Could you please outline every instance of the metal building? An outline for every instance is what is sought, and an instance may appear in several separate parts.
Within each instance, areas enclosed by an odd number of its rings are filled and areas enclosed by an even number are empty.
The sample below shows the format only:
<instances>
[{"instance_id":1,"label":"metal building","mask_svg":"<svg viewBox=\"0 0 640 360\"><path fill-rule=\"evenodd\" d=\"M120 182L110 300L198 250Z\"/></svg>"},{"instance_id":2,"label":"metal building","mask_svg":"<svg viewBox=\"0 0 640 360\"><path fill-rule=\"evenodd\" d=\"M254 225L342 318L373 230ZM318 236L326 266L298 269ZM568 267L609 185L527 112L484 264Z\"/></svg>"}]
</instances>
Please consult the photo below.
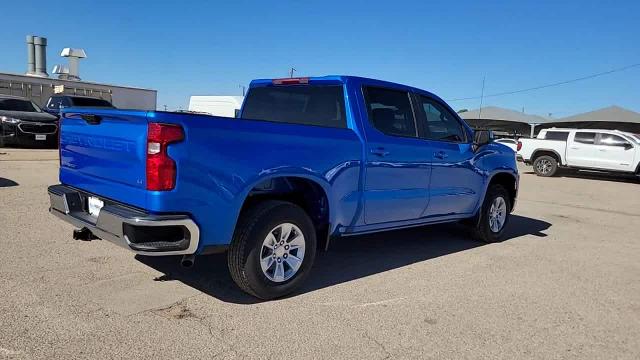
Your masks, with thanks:
<instances>
[{"instance_id":1,"label":"metal building","mask_svg":"<svg viewBox=\"0 0 640 360\"><path fill-rule=\"evenodd\" d=\"M59 78L50 78L47 72L47 62L46 53L47 39L39 36L28 35L26 39L27 55L26 74L17 74L0 72L0 94L24 97L30 99L43 108L50 96L59 94L94 97L110 101L115 107L129 109L156 110L157 94L156 90L142 88L81 81L78 68L78 61L87 57L83 49L64 48L60 55L69 61L69 65L55 65L54 72Z\"/></svg>"}]
</instances>

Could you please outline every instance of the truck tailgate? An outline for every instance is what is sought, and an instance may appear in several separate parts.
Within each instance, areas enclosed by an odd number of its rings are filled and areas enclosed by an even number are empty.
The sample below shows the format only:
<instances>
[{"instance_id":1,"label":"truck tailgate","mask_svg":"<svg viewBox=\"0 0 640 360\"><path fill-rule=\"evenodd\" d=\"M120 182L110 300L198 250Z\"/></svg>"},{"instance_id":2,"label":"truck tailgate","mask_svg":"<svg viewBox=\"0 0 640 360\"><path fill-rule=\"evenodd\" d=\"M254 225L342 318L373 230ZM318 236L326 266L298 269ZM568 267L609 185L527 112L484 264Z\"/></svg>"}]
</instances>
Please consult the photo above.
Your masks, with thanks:
<instances>
[{"instance_id":1,"label":"truck tailgate","mask_svg":"<svg viewBox=\"0 0 640 360\"><path fill-rule=\"evenodd\" d=\"M60 181L64 184L112 199L121 201L139 207L144 207L146 199L145 178L147 124L147 112L141 111L84 109L80 110L70 109L63 114L60 135Z\"/></svg>"}]
</instances>

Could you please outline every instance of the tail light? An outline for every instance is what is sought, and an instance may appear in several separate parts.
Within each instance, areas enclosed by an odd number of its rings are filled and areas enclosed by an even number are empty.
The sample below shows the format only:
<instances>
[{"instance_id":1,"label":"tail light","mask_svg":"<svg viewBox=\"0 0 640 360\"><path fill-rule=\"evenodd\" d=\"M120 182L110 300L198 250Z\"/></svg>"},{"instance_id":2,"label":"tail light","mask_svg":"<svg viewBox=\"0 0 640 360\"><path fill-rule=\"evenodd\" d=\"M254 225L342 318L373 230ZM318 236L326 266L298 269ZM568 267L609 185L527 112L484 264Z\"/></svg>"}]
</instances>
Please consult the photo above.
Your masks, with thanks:
<instances>
[{"instance_id":1,"label":"tail light","mask_svg":"<svg viewBox=\"0 0 640 360\"><path fill-rule=\"evenodd\" d=\"M522 147L522 143L523 142L519 141L517 143L517 151L520 151Z\"/></svg>"},{"instance_id":2,"label":"tail light","mask_svg":"<svg viewBox=\"0 0 640 360\"><path fill-rule=\"evenodd\" d=\"M175 187L176 171L176 166L175 161L168 156L167 151L168 144L178 142L184 139L184 133L181 126L172 124L149 123L148 129L147 144L146 175L146 186L147 190L158 191L164 191L171 190Z\"/></svg>"}]
</instances>

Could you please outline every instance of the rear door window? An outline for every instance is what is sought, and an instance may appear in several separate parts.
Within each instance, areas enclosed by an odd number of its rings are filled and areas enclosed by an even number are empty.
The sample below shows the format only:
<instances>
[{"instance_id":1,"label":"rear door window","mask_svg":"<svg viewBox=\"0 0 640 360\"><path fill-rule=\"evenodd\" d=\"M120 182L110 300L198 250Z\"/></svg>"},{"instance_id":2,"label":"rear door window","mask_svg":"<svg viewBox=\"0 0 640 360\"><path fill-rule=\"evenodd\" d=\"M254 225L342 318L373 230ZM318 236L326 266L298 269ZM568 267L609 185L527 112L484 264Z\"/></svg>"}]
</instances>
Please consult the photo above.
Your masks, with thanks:
<instances>
[{"instance_id":1,"label":"rear door window","mask_svg":"<svg viewBox=\"0 0 640 360\"><path fill-rule=\"evenodd\" d=\"M594 144L595 142L596 133L594 132L576 132L574 140L576 142L586 144Z\"/></svg>"},{"instance_id":2,"label":"rear door window","mask_svg":"<svg viewBox=\"0 0 640 360\"><path fill-rule=\"evenodd\" d=\"M566 141L568 137L569 133L570 132L552 131L547 131L545 137L546 140L553 140Z\"/></svg>"},{"instance_id":3,"label":"rear door window","mask_svg":"<svg viewBox=\"0 0 640 360\"><path fill-rule=\"evenodd\" d=\"M343 88L341 85L292 85L288 86L275 86L255 87L250 89L243 106L241 117L245 119L257 120L328 127L343 128L347 127L345 111Z\"/></svg>"},{"instance_id":4,"label":"rear door window","mask_svg":"<svg viewBox=\"0 0 640 360\"><path fill-rule=\"evenodd\" d=\"M378 130L386 135L406 137L417 137L416 125L411 102L408 92L404 91L375 87L365 87L364 91L368 115L370 123Z\"/></svg>"}]
</instances>

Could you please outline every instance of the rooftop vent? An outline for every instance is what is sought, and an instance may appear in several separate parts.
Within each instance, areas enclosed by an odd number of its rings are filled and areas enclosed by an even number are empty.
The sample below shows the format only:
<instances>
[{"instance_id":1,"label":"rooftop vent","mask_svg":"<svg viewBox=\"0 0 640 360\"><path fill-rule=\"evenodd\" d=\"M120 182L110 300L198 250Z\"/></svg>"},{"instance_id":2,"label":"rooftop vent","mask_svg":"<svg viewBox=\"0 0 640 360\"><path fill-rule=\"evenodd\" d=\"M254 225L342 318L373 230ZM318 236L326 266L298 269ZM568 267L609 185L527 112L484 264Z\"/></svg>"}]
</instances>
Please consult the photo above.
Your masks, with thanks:
<instances>
[{"instance_id":1,"label":"rooftop vent","mask_svg":"<svg viewBox=\"0 0 640 360\"><path fill-rule=\"evenodd\" d=\"M65 80L69 80L69 67L66 65L60 64L53 66L53 70L52 73L58 76L58 79Z\"/></svg>"},{"instance_id":2,"label":"rooftop vent","mask_svg":"<svg viewBox=\"0 0 640 360\"><path fill-rule=\"evenodd\" d=\"M61 73L66 76L66 79L71 80L81 80L79 74L79 60L87 57L84 49L64 48L60 55L68 58L68 67L66 68L66 72ZM64 67L59 70L64 70Z\"/></svg>"}]
</instances>

